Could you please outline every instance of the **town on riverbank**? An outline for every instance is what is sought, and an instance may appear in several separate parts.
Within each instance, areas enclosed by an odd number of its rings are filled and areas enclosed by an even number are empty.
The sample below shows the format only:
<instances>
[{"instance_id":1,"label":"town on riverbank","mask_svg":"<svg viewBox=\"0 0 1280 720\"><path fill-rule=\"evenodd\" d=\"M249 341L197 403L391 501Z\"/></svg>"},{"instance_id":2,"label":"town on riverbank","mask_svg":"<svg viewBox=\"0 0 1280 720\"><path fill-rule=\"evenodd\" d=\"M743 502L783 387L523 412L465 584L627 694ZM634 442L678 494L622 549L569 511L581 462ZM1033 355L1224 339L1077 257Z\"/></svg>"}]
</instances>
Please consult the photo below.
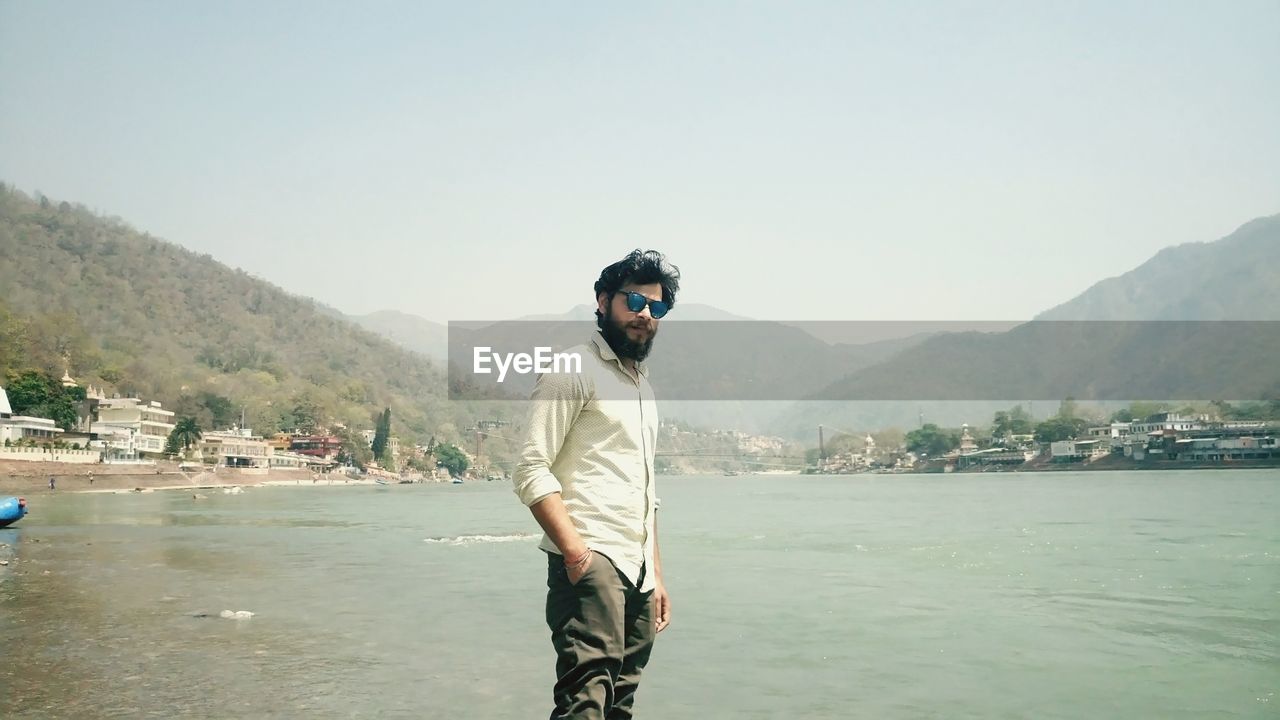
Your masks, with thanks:
<instances>
[{"instance_id":1,"label":"town on riverbank","mask_svg":"<svg viewBox=\"0 0 1280 720\"><path fill-rule=\"evenodd\" d=\"M833 451L828 450L823 428L819 427L819 450L805 471L812 473L903 472L960 472L1088 470L1127 470L1280 467L1280 421L1255 418L1223 418L1222 414L1164 411L1126 420L1132 409L1119 410L1105 424L1093 424L1074 415L1072 404L1066 403L1058 415L1036 424L1019 408L996 414L988 433L976 433L966 424L957 431L927 424L906 434L901 444L884 450L878 447L875 438L868 434L860 441L838 436L843 442ZM1225 403L1215 404L1225 415L1257 414L1255 407L1245 414Z\"/></svg>"},{"instance_id":2,"label":"town on riverbank","mask_svg":"<svg viewBox=\"0 0 1280 720\"><path fill-rule=\"evenodd\" d=\"M442 443L406 444L391 432L390 409L378 414L373 431L317 425L263 436L239 425L204 431L190 418L179 418L159 402L132 397L108 397L93 385L83 389L66 373L59 390L78 400L56 419L35 411L15 412L6 389L0 386L0 492L30 493L44 489L119 490L273 484L298 485L439 482L506 479L513 468L512 443L505 443L506 452L482 453L484 437L512 440L496 434L506 421L485 421L476 427L474 452ZM1280 422L1270 418L1276 402L1236 406L1222 402L1176 410L1149 403L1134 403L1103 420L1065 400L1055 416L1037 421L1021 405L994 414L990 426L949 428L927 423L905 433L894 428L856 433L818 425L816 447L774 436L694 427L674 419L661 422L656 471L663 474L754 474L961 473L972 472L1280 467Z\"/></svg>"},{"instance_id":3,"label":"town on riverbank","mask_svg":"<svg viewBox=\"0 0 1280 720\"><path fill-rule=\"evenodd\" d=\"M6 388L0 387L0 493L67 490L104 491L256 485L317 485L321 484L447 482L466 477L470 458L452 445L404 445L390 431L389 409L379 419L377 430L351 432L344 428L288 432L263 436L239 425L220 430L202 430L189 418L177 418L159 402L130 397L108 397L93 386L83 389L66 373L60 383L64 395L77 398L64 418L44 417L39 410L15 413Z\"/></svg>"}]
</instances>

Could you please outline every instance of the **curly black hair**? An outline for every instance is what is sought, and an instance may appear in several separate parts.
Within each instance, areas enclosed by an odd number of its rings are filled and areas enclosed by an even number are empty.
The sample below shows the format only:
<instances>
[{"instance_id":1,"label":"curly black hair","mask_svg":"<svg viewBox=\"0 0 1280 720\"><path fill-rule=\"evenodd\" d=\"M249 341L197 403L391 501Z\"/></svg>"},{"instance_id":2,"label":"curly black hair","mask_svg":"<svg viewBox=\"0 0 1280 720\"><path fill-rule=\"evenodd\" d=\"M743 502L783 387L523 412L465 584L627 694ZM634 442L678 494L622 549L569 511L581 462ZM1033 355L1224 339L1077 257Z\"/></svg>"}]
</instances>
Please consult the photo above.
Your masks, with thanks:
<instances>
[{"instance_id":1,"label":"curly black hair","mask_svg":"<svg viewBox=\"0 0 1280 720\"><path fill-rule=\"evenodd\" d=\"M663 254L657 251L635 249L623 259L604 268L594 286L595 294L607 293L610 298L626 284L630 283L638 285L657 283L661 285L663 301L667 303L669 307L674 308L679 287L680 273L678 268L668 262ZM597 309L596 314L599 321L603 318L601 314Z\"/></svg>"}]
</instances>

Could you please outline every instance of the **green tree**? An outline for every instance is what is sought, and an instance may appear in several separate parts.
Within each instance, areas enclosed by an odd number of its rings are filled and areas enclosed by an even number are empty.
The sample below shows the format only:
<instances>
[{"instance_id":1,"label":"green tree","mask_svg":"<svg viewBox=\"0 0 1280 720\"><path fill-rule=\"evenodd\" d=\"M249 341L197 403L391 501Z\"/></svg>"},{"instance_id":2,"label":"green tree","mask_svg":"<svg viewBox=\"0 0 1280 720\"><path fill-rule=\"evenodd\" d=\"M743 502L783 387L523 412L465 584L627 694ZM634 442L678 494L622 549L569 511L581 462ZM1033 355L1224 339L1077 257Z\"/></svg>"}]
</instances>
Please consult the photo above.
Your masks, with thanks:
<instances>
[{"instance_id":1,"label":"green tree","mask_svg":"<svg viewBox=\"0 0 1280 720\"><path fill-rule=\"evenodd\" d=\"M1110 422L1129 422L1135 420L1143 420L1152 415L1169 411L1169 406L1164 403L1142 402L1134 402L1128 407L1117 411L1111 415Z\"/></svg>"},{"instance_id":2,"label":"green tree","mask_svg":"<svg viewBox=\"0 0 1280 720\"><path fill-rule=\"evenodd\" d=\"M377 421L374 438L372 442L371 450L374 458L380 461L387 455L389 448L389 443L391 416L390 408L388 407L380 415Z\"/></svg>"},{"instance_id":3,"label":"green tree","mask_svg":"<svg viewBox=\"0 0 1280 720\"><path fill-rule=\"evenodd\" d=\"M374 459L369 444L361 433L347 428L339 428L335 434L340 440L341 447L336 459L341 464L363 468Z\"/></svg>"},{"instance_id":4,"label":"green tree","mask_svg":"<svg viewBox=\"0 0 1280 720\"><path fill-rule=\"evenodd\" d=\"M1083 436L1088 426L1087 421L1079 418L1056 416L1037 425L1035 429L1035 438L1038 442L1045 443L1079 438Z\"/></svg>"},{"instance_id":5,"label":"green tree","mask_svg":"<svg viewBox=\"0 0 1280 720\"><path fill-rule=\"evenodd\" d=\"M209 412L212 428L227 428L239 420L239 414L237 409L230 399L214 393L205 391L199 395L199 403Z\"/></svg>"},{"instance_id":6,"label":"green tree","mask_svg":"<svg viewBox=\"0 0 1280 720\"><path fill-rule=\"evenodd\" d=\"M1014 407L1007 411L1000 411L995 414L993 419L992 436L996 438L1002 438L1013 435L1031 434L1034 430L1034 422L1032 416L1020 405Z\"/></svg>"},{"instance_id":7,"label":"green tree","mask_svg":"<svg viewBox=\"0 0 1280 720\"><path fill-rule=\"evenodd\" d=\"M15 414L24 415L29 414L31 410L44 406L55 396L54 385L51 378L41 372L34 370L26 370L19 372L10 372L7 378L6 389L10 403Z\"/></svg>"},{"instance_id":8,"label":"green tree","mask_svg":"<svg viewBox=\"0 0 1280 720\"><path fill-rule=\"evenodd\" d=\"M292 428L304 433L314 433L321 424L322 410L316 401L308 397L303 397L296 401L291 411Z\"/></svg>"},{"instance_id":9,"label":"green tree","mask_svg":"<svg viewBox=\"0 0 1280 720\"><path fill-rule=\"evenodd\" d=\"M202 430L195 419L191 417L184 417L177 422L169 437L176 438L177 442L183 449L188 450L202 438Z\"/></svg>"},{"instance_id":10,"label":"green tree","mask_svg":"<svg viewBox=\"0 0 1280 720\"><path fill-rule=\"evenodd\" d=\"M905 445L908 450L922 455L935 456L944 454L959 445L959 434L953 431L944 430L931 423L927 423L921 427L907 433L905 439Z\"/></svg>"},{"instance_id":11,"label":"green tree","mask_svg":"<svg viewBox=\"0 0 1280 720\"><path fill-rule=\"evenodd\" d=\"M435 454L439 466L444 467L455 477L463 475L469 466L469 460L461 450L452 444L441 444L436 447Z\"/></svg>"},{"instance_id":12,"label":"green tree","mask_svg":"<svg viewBox=\"0 0 1280 720\"><path fill-rule=\"evenodd\" d=\"M80 388L65 388L51 376L38 370L26 370L21 372L9 372L6 386L6 390L14 414L45 418L53 420L57 426L68 431L74 427L78 419L76 403L84 398L84 391Z\"/></svg>"}]
</instances>

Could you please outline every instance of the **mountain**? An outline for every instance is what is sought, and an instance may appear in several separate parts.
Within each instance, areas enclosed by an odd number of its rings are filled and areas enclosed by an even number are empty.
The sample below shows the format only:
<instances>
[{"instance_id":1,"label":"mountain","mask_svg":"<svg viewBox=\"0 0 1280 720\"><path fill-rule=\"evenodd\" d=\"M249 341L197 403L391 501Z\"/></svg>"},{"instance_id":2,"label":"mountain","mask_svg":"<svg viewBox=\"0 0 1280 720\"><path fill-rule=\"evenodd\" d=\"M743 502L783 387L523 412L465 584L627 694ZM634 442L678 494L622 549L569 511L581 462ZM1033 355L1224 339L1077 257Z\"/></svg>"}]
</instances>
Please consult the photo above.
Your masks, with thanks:
<instances>
[{"instance_id":1,"label":"mountain","mask_svg":"<svg viewBox=\"0 0 1280 720\"><path fill-rule=\"evenodd\" d=\"M368 330L402 347L442 363L447 359L448 336L447 326L415 315L394 310L383 310L360 316L348 316L351 321Z\"/></svg>"},{"instance_id":2,"label":"mountain","mask_svg":"<svg viewBox=\"0 0 1280 720\"><path fill-rule=\"evenodd\" d=\"M446 401L446 377L442 365L375 335L315 301L291 294L249 274L69 203L34 200L10 187L0 185L0 380L6 372L34 366L61 377L65 355L76 380L111 392L157 400L182 415L195 416L204 428L238 422L242 407L251 427L264 434L291 427L310 416L359 428L370 427L372 413L390 405L397 432L406 438L461 440L458 430L488 408Z\"/></svg>"},{"instance_id":3,"label":"mountain","mask_svg":"<svg viewBox=\"0 0 1280 720\"><path fill-rule=\"evenodd\" d=\"M1041 320L1280 320L1280 214L1253 220L1226 237L1212 242L1189 243L1164 249L1142 265L1122 275L1101 281L1080 295L1037 316Z\"/></svg>"},{"instance_id":4,"label":"mountain","mask_svg":"<svg viewBox=\"0 0 1280 720\"><path fill-rule=\"evenodd\" d=\"M744 321L749 319L709 305L693 303L678 303L664 321ZM528 322L595 321L595 306L583 303L575 306L566 312L557 314L538 314L519 317L517 321Z\"/></svg>"},{"instance_id":5,"label":"mountain","mask_svg":"<svg viewBox=\"0 0 1280 720\"><path fill-rule=\"evenodd\" d=\"M1280 354L1280 305L1280 215L1252 221L1222 240L1168 248L1128 274L1101 282L1078 297L1010 331L995 333L956 333L934 336L886 361L857 370L811 396L827 400L1026 400L1071 397L1111 400L1149 399L1154 400L1256 400L1280 395L1280 367L1271 361Z\"/></svg>"},{"instance_id":6,"label":"mountain","mask_svg":"<svg viewBox=\"0 0 1280 720\"><path fill-rule=\"evenodd\" d=\"M397 310L381 310L366 315L346 316L354 323L402 347L443 363L448 358L449 329L447 325ZM680 304L678 312L668 317L672 320L745 320L747 319L707 305L691 304ZM529 322L594 321L594 307L587 304L580 304L563 313L530 315L519 318L517 322Z\"/></svg>"}]
</instances>

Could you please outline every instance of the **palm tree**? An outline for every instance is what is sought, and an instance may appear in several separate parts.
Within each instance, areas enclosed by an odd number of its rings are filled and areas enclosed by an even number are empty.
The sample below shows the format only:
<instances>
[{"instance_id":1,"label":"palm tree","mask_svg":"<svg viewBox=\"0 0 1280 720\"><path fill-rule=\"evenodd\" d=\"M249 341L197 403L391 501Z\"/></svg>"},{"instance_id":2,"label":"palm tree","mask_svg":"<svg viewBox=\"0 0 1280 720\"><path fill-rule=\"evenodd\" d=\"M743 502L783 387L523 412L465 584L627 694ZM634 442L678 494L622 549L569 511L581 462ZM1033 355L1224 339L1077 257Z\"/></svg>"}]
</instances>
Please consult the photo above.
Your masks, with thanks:
<instances>
[{"instance_id":1,"label":"palm tree","mask_svg":"<svg viewBox=\"0 0 1280 720\"><path fill-rule=\"evenodd\" d=\"M194 418L186 417L178 421L172 433L178 442L185 450L189 450L193 444L197 443L202 438L202 431Z\"/></svg>"}]
</instances>

